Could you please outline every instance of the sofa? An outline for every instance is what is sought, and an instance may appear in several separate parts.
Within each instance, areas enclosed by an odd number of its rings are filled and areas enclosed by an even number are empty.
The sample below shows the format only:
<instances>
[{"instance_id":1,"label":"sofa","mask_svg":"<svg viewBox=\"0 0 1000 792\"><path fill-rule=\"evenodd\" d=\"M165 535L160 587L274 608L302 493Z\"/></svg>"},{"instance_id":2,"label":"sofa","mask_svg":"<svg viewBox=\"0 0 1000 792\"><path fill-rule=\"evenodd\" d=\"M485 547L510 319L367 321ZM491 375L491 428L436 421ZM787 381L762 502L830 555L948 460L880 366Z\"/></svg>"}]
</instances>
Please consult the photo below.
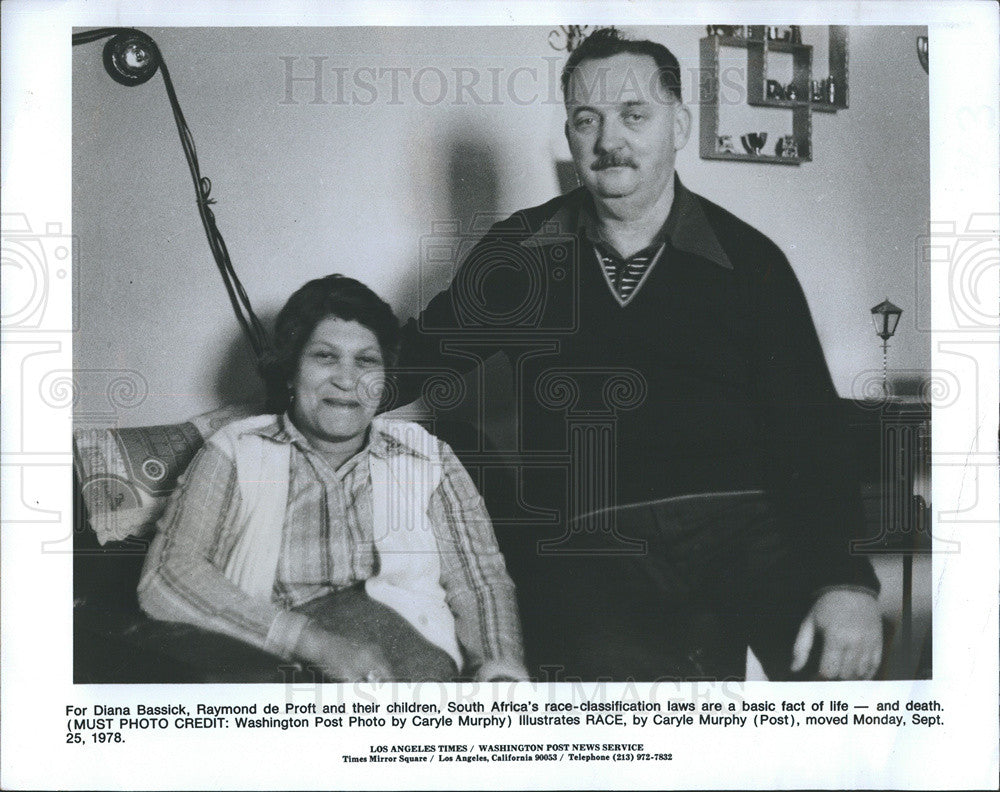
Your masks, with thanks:
<instances>
[{"instance_id":1,"label":"sofa","mask_svg":"<svg viewBox=\"0 0 1000 792\"><path fill-rule=\"evenodd\" d=\"M317 674L228 637L184 625L155 622L140 612L135 590L156 519L180 475L206 437L220 425L254 411L249 407L228 407L177 425L119 429L80 429L74 435L74 682L88 684L121 683L274 683L317 680ZM858 462L867 523L857 534L857 551L871 554L884 585L887 652L881 675L894 678L922 678L930 675L929 555L928 507L912 474L922 466L928 449L916 446L912 438L926 432L928 413L884 405L866 405L844 400L842 407ZM449 442L475 477L477 433L467 424L436 422L432 429ZM646 636L617 633L608 637L624 653L631 653L641 668L655 668L653 656L664 649ZM516 497L510 480L485 492L491 514L504 507L496 503ZM713 625L695 626L694 642L711 643ZM915 583L912 562L914 556L925 563ZM900 454L916 455L917 462L895 459ZM503 528L496 530L504 548Z\"/></svg>"}]
</instances>

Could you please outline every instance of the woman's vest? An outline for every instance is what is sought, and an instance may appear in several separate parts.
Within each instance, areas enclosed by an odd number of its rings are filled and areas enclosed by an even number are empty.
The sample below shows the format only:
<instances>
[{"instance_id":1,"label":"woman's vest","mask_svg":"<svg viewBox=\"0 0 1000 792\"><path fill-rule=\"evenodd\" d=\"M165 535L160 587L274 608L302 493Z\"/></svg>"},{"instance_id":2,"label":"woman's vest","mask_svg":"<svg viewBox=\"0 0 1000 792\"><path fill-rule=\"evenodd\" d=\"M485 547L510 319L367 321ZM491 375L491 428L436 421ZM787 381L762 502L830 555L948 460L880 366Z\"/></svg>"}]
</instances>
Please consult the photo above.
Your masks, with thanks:
<instances>
[{"instance_id":1,"label":"woman's vest","mask_svg":"<svg viewBox=\"0 0 1000 792\"><path fill-rule=\"evenodd\" d=\"M449 653L460 670L464 665L456 638L454 617L447 604L441 581L440 553L428 511L431 497L442 479L442 463L437 439L415 423L377 417L372 424L372 431L384 432L411 451L390 450L386 457L373 453L368 454L372 486L374 542L378 562L376 575L365 582L366 594L401 614L425 639ZM273 414L241 420L225 426L208 439L234 458L241 497L238 519L239 536L224 570L225 575L250 596L270 599L277 571L289 489L290 445L262 436L256 432L274 421Z\"/></svg>"}]
</instances>

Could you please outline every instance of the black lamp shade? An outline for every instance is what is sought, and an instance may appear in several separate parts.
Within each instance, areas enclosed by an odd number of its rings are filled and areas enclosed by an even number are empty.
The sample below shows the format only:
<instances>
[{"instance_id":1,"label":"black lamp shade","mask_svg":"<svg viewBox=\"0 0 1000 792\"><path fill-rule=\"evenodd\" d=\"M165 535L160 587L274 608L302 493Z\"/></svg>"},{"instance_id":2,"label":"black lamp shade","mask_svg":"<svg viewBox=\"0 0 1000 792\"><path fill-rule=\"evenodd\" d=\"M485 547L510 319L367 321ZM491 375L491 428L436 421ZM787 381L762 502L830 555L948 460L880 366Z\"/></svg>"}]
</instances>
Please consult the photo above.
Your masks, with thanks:
<instances>
[{"instance_id":1,"label":"black lamp shade","mask_svg":"<svg viewBox=\"0 0 1000 792\"><path fill-rule=\"evenodd\" d=\"M887 299L871 309L872 319L877 334L884 342L892 337L895 333L902 310Z\"/></svg>"}]
</instances>

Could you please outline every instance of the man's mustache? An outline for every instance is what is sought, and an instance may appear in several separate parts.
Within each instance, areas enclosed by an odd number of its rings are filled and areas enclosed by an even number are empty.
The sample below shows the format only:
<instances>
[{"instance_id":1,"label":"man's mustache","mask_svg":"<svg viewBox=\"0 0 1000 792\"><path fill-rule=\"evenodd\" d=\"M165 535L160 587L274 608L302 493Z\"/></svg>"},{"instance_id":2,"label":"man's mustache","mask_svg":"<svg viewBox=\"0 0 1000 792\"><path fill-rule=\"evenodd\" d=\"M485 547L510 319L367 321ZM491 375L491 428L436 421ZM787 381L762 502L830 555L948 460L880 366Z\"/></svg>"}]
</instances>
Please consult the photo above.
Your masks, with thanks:
<instances>
[{"instance_id":1,"label":"man's mustache","mask_svg":"<svg viewBox=\"0 0 1000 792\"><path fill-rule=\"evenodd\" d=\"M622 154L612 152L600 155L590 166L591 170L596 171L602 170L613 167L626 167L637 168L637 164L629 157Z\"/></svg>"}]
</instances>

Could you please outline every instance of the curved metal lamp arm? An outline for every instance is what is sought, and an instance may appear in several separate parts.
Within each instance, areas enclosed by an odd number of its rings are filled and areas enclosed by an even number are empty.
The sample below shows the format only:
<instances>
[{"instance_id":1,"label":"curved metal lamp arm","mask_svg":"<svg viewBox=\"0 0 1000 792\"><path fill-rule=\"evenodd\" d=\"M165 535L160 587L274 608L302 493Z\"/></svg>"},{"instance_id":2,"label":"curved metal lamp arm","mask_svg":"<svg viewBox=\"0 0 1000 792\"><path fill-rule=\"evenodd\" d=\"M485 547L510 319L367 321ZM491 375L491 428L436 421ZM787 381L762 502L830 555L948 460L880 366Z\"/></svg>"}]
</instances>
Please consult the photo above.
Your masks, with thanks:
<instances>
[{"instance_id":1,"label":"curved metal lamp arm","mask_svg":"<svg viewBox=\"0 0 1000 792\"><path fill-rule=\"evenodd\" d=\"M72 35L73 46L108 38L103 54L104 67L113 80L123 85L132 86L143 84L153 77L157 70L161 72L181 142L193 180L199 214L206 232L211 251L221 275L234 311L259 363L271 349L269 335L253 310L248 297L236 273L210 207L215 201L210 197L211 181L201 174L193 138L181 110L166 64L156 43L146 33L130 28L100 28Z\"/></svg>"}]
</instances>

